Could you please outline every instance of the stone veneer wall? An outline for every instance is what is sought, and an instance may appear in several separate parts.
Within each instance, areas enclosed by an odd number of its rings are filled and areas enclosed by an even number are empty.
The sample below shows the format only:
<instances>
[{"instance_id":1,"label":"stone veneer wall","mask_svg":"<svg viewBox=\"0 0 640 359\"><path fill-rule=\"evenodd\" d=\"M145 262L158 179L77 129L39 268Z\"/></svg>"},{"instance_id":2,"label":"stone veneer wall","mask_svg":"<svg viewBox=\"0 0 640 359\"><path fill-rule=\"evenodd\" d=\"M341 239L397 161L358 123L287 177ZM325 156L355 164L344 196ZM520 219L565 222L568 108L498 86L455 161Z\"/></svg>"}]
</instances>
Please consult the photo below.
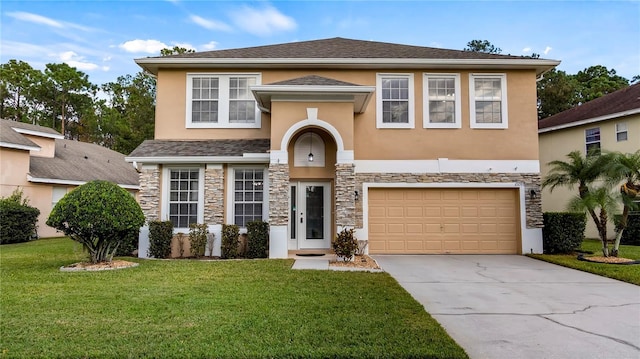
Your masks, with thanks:
<instances>
[{"instance_id":1,"label":"stone veneer wall","mask_svg":"<svg viewBox=\"0 0 640 359\"><path fill-rule=\"evenodd\" d=\"M289 200L290 192L289 185L290 181L288 164L270 164L268 169L269 187L269 222L271 226L284 226L288 225L289 205Z\"/></svg>"},{"instance_id":2,"label":"stone veneer wall","mask_svg":"<svg viewBox=\"0 0 640 359\"><path fill-rule=\"evenodd\" d=\"M354 170L355 166L352 164L336 164L335 193L335 204L336 208L335 215L336 225L340 227L355 227L356 221L356 205L355 200L356 182L356 178Z\"/></svg>"},{"instance_id":3,"label":"stone veneer wall","mask_svg":"<svg viewBox=\"0 0 640 359\"><path fill-rule=\"evenodd\" d=\"M211 225L223 224L224 218L224 171L222 168L210 169L205 169L204 181L204 223Z\"/></svg>"},{"instance_id":4,"label":"stone veneer wall","mask_svg":"<svg viewBox=\"0 0 640 359\"><path fill-rule=\"evenodd\" d=\"M160 185L160 171L159 166L151 169L143 168L139 174L140 188L138 196L140 206L147 222L158 220L160 216L160 198L161 194Z\"/></svg>"},{"instance_id":5,"label":"stone veneer wall","mask_svg":"<svg viewBox=\"0 0 640 359\"><path fill-rule=\"evenodd\" d=\"M541 184L540 175L536 173L516 174L518 173L451 173L429 174L395 173L358 173L356 176L356 190L362 193L363 183L464 183L501 183L520 182L525 184L525 198L526 224L527 228L542 228L543 224L541 200ZM356 228L363 228L363 217L362 200L356 201ZM530 195L531 190L535 190L536 196L532 199Z\"/></svg>"}]
</instances>

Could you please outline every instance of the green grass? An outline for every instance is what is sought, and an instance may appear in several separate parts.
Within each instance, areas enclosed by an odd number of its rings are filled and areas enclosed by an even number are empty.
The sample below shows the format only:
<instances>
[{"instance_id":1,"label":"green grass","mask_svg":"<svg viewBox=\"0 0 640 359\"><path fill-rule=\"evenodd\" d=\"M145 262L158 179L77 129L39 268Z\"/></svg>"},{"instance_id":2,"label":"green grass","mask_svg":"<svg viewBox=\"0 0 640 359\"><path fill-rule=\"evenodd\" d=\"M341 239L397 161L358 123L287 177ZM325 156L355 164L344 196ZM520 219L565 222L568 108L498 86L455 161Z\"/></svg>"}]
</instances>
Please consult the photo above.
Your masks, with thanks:
<instances>
[{"instance_id":1,"label":"green grass","mask_svg":"<svg viewBox=\"0 0 640 359\"><path fill-rule=\"evenodd\" d=\"M69 239L49 239L0 247L0 357L87 357L96 358L155 357L229 357L252 358L261 357L330 358L362 357L415 358L467 358L466 354L405 290L386 273L377 273L291 270L292 260L173 261L129 259L141 263L138 267L113 271L91 272L60 272L58 267L80 261L83 257L80 246Z\"/></svg>"},{"instance_id":2,"label":"green grass","mask_svg":"<svg viewBox=\"0 0 640 359\"><path fill-rule=\"evenodd\" d=\"M572 268L627 282L633 284L640 285L640 264L632 265L625 265L596 263L581 261L577 260L577 255L560 255L538 254L531 254L530 257ZM640 246L620 245L619 257L640 260ZM581 250L593 252L593 255L602 255L600 240L584 240L582 246ZM590 256L585 253L585 257Z\"/></svg>"}]
</instances>

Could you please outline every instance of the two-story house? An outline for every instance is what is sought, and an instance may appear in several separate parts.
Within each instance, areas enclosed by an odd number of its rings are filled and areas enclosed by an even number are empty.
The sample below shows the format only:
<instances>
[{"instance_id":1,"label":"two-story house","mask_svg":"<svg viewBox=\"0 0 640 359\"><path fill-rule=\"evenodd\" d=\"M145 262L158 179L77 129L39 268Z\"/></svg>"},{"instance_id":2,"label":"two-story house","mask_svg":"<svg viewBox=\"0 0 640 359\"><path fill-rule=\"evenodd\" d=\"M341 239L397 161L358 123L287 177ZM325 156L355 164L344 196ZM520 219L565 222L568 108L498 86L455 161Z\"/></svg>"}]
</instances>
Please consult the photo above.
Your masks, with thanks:
<instances>
[{"instance_id":1,"label":"two-story house","mask_svg":"<svg viewBox=\"0 0 640 359\"><path fill-rule=\"evenodd\" d=\"M236 224L243 228L248 221L263 219L270 223L269 255L273 258L287 257L290 251L329 249L333 236L343 228L354 228L358 239L367 240L369 253L521 253L542 252L540 188L536 108L536 77L558 65L557 61L339 38L136 59L141 68L157 77L157 101L155 139L143 143L126 158L141 171L140 203L148 220L172 220L177 231L185 231L190 223L206 223L218 239L222 224ZM219 240L213 254L220 253ZM146 253L141 240L141 256Z\"/></svg>"},{"instance_id":2,"label":"two-story house","mask_svg":"<svg viewBox=\"0 0 640 359\"><path fill-rule=\"evenodd\" d=\"M63 135L51 128L8 120L0 119L0 196L7 197L17 190L21 190L31 206L38 208L40 212L37 225L39 237L54 237L64 235L55 229L46 225L46 221L53 207L65 194L80 185L93 180L105 180L113 182L128 190L132 195L136 195L138 188L138 174L125 159L124 155L95 144L63 139Z\"/></svg>"},{"instance_id":3,"label":"two-story house","mask_svg":"<svg viewBox=\"0 0 640 359\"><path fill-rule=\"evenodd\" d=\"M567 153L577 150L586 155L589 150L595 149L602 151L633 153L640 149L640 84L635 84L544 119L539 122L539 133L541 172L543 177L547 175L550 169L548 163L555 160L567 161ZM548 212L560 212L567 211L567 206L571 198L577 195L577 188L556 187L552 192L546 187L543 191L543 211ZM598 238L598 233L594 223L588 218L585 234L587 238ZM610 238L615 235L613 223L609 223L608 231Z\"/></svg>"}]
</instances>

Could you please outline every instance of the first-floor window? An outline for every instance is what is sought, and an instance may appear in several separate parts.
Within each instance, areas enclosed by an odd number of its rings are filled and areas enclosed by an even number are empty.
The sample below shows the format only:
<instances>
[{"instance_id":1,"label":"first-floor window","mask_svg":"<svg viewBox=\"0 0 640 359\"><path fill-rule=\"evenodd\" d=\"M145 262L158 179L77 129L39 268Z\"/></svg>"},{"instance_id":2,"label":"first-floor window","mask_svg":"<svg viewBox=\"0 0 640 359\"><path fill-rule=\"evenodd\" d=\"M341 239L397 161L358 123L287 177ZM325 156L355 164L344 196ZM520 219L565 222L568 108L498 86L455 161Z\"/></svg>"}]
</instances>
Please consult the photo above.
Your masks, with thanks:
<instances>
[{"instance_id":1,"label":"first-floor window","mask_svg":"<svg viewBox=\"0 0 640 359\"><path fill-rule=\"evenodd\" d=\"M264 168L249 169L245 168L238 168L234 170L234 223L240 227L245 227L248 222L263 219L264 191Z\"/></svg>"},{"instance_id":2,"label":"first-floor window","mask_svg":"<svg viewBox=\"0 0 640 359\"><path fill-rule=\"evenodd\" d=\"M183 168L179 169L170 169L169 197L169 219L173 224L174 228L188 228L190 224L198 223L199 190L200 172L199 168Z\"/></svg>"},{"instance_id":3,"label":"first-floor window","mask_svg":"<svg viewBox=\"0 0 640 359\"><path fill-rule=\"evenodd\" d=\"M600 129L598 126L597 128L593 128L585 130L585 136L586 150L587 154L595 155L599 155L601 146L600 145Z\"/></svg>"}]
</instances>

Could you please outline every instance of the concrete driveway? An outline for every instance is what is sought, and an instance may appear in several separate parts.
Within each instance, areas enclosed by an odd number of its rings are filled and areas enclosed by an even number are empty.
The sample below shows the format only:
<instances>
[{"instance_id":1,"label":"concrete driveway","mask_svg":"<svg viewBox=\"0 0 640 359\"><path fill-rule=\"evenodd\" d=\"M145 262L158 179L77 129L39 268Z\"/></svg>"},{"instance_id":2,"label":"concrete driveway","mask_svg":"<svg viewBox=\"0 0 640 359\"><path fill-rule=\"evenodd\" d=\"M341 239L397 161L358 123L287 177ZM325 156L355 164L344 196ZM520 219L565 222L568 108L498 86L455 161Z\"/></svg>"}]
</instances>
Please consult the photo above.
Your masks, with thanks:
<instances>
[{"instance_id":1,"label":"concrete driveway","mask_svg":"<svg viewBox=\"0 0 640 359\"><path fill-rule=\"evenodd\" d=\"M395 278L446 330L467 352L471 358L485 359L494 358L640 358L640 287L630 284L570 269L522 256L510 255L378 255L374 256L383 269Z\"/></svg>"}]
</instances>

